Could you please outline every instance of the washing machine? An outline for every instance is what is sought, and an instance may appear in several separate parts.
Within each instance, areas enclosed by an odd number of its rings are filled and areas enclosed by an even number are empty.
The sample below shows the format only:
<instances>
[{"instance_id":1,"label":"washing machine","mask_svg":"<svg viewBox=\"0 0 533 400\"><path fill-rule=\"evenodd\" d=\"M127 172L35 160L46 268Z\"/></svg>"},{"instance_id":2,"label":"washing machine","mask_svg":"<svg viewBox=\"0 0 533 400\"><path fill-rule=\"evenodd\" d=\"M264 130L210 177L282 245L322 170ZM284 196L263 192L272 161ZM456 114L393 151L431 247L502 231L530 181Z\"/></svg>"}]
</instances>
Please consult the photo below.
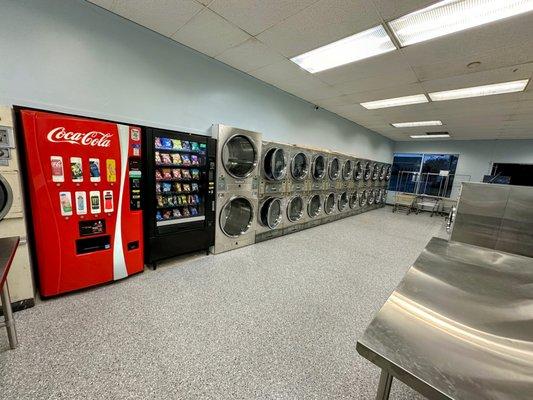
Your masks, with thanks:
<instances>
[{"instance_id":1,"label":"washing machine","mask_svg":"<svg viewBox=\"0 0 533 400\"><path fill-rule=\"evenodd\" d=\"M288 177L287 192L292 193L298 192L300 193L309 191L311 187L311 170L312 156L309 150L300 146L291 146L289 154L289 170Z\"/></svg>"},{"instance_id":2,"label":"washing machine","mask_svg":"<svg viewBox=\"0 0 533 400\"><path fill-rule=\"evenodd\" d=\"M326 190L335 190L339 188L339 182L341 181L342 165L342 155L335 153L328 153L327 172L326 181L327 183Z\"/></svg>"},{"instance_id":3,"label":"washing machine","mask_svg":"<svg viewBox=\"0 0 533 400\"><path fill-rule=\"evenodd\" d=\"M255 243L255 236L257 224L258 202L258 190L260 175L259 167L262 148L261 134L224 125L214 125L212 134L217 140L217 174L216 221L215 244L211 249L214 254L219 253Z\"/></svg>"},{"instance_id":4,"label":"washing machine","mask_svg":"<svg viewBox=\"0 0 533 400\"><path fill-rule=\"evenodd\" d=\"M329 187L328 170L328 160L327 153L323 152L312 151L311 174L310 191L321 191L326 189Z\"/></svg>"},{"instance_id":5,"label":"washing machine","mask_svg":"<svg viewBox=\"0 0 533 400\"><path fill-rule=\"evenodd\" d=\"M289 169L289 165L290 145L280 143L263 141L262 144L262 151L260 171L259 194L268 193L285 193L287 190L287 184Z\"/></svg>"},{"instance_id":6,"label":"washing machine","mask_svg":"<svg viewBox=\"0 0 533 400\"><path fill-rule=\"evenodd\" d=\"M35 300L35 286L30 258L30 249L27 241L26 218L24 207L22 187L18 155L16 149L16 142L14 133L13 110L9 107L0 107L0 237L19 236L20 240L7 280L13 310L15 311L34 306Z\"/></svg>"}]
</instances>

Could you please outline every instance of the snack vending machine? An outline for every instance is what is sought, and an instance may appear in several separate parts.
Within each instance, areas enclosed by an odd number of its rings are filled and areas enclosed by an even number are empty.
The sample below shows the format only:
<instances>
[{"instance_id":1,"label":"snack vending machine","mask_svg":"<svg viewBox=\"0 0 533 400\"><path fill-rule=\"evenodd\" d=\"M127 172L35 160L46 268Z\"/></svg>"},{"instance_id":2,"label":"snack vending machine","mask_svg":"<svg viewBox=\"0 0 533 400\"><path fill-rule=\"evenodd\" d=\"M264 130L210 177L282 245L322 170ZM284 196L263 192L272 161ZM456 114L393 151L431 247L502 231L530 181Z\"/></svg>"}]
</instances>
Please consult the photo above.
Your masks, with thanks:
<instances>
[{"instance_id":1,"label":"snack vending machine","mask_svg":"<svg viewBox=\"0 0 533 400\"><path fill-rule=\"evenodd\" d=\"M26 164L26 176L35 253L41 296L51 296L123 278L143 270L143 240L141 182L141 128L72 116L25 109L18 109L18 116L22 134Z\"/></svg>"},{"instance_id":2,"label":"snack vending machine","mask_svg":"<svg viewBox=\"0 0 533 400\"><path fill-rule=\"evenodd\" d=\"M145 235L147 243L145 254L146 264L154 266L159 260L195 251L207 250L214 244L215 188L216 140L206 136L148 128L144 137L146 158Z\"/></svg>"}]
</instances>

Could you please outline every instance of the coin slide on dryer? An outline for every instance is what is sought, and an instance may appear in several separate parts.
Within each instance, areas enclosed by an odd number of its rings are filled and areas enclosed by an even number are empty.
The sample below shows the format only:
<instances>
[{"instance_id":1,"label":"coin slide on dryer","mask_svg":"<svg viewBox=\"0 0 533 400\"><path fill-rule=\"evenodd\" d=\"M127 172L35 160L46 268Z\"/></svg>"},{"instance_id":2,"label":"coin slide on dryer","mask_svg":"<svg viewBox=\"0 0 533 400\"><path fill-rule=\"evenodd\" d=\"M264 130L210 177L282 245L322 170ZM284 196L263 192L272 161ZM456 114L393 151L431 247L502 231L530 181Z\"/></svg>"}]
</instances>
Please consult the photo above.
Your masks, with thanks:
<instances>
[{"instance_id":1,"label":"coin slide on dryer","mask_svg":"<svg viewBox=\"0 0 533 400\"><path fill-rule=\"evenodd\" d=\"M211 249L211 253L218 253L241 247L255 243L256 217L258 204L259 159L262 147L261 133L248 131L223 125L213 125L213 137L218 138L217 159L217 179L216 214L217 218L215 236L215 244Z\"/></svg>"}]
</instances>

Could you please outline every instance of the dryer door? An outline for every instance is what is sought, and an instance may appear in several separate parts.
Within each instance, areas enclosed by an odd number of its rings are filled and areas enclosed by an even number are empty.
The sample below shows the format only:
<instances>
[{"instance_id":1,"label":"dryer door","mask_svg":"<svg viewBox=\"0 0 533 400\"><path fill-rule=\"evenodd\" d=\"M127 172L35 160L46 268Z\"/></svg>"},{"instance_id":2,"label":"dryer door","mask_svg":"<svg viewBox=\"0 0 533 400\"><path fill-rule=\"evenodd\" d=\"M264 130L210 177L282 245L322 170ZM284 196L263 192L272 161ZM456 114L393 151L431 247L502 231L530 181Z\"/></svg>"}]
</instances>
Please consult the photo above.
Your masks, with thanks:
<instances>
[{"instance_id":1,"label":"dryer door","mask_svg":"<svg viewBox=\"0 0 533 400\"><path fill-rule=\"evenodd\" d=\"M321 200L319 195L315 194L309 199L308 206L308 215L312 218L313 218L317 217L320 213L322 209Z\"/></svg>"},{"instance_id":2,"label":"dryer door","mask_svg":"<svg viewBox=\"0 0 533 400\"><path fill-rule=\"evenodd\" d=\"M372 170L370 162L366 162L364 165L364 175L363 177L364 181L368 181L371 177L372 173Z\"/></svg>"},{"instance_id":3,"label":"dryer door","mask_svg":"<svg viewBox=\"0 0 533 400\"><path fill-rule=\"evenodd\" d=\"M326 198L325 202L324 203L324 210L326 214L330 214L334 211L335 205L335 197L334 193L330 193Z\"/></svg>"},{"instance_id":4,"label":"dryer door","mask_svg":"<svg viewBox=\"0 0 533 400\"><path fill-rule=\"evenodd\" d=\"M262 225L271 229L275 229L280 223L282 219L282 210L281 199L272 197L264 201L261 206L260 213L260 220Z\"/></svg>"},{"instance_id":5,"label":"dryer door","mask_svg":"<svg viewBox=\"0 0 533 400\"><path fill-rule=\"evenodd\" d=\"M364 172L363 167L360 161L357 161L355 164L353 174L354 180L357 181L361 180L363 176Z\"/></svg>"},{"instance_id":6,"label":"dryer door","mask_svg":"<svg viewBox=\"0 0 533 400\"><path fill-rule=\"evenodd\" d=\"M343 165L342 172L342 174L343 180L347 180L351 179L353 171L353 162L350 160L346 160Z\"/></svg>"},{"instance_id":7,"label":"dryer door","mask_svg":"<svg viewBox=\"0 0 533 400\"><path fill-rule=\"evenodd\" d=\"M243 179L251 175L257 165L258 159L257 149L252 139L244 135L239 134L231 137L224 143L221 156L223 165L228 174L237 179Z\"/></svg>"},{"instance_id":8,"label":"dryer door","mask_svg":"<svg viewBox=\"0 0 533 400\"><path fill-rule=\"evenodd\" d=\"M359 206L362 207L366 205L367 203L367 193L364 189L359 197Z\"/></svg>"},{"instance_id":9,"label":"dryer door","mask_svg":"<svg viewBox=\"0 0 533 400\"><path fill-rule=\"evenodd\" d=\"M291 163L291 174L294 179L299 181L303 180L307 176L309 169L309 160L306 154L301 151L293 156Z\"/></svg>"},{"instance_id":10,"label":"dryer door","mask_svg":"<svg viewBox=\"0 0 533 400\"><path fill-rule=\"evenodd\" d=\"M9 184L5 178L0 174L0 221L6 216L10 209L12 205L13 199L13 195L12 190Z\"/></svg>"},{"instance_id":11,"label":"dryer door","mask_svg":"<svg viewBox=\"0 0 533 400\"><path fill-rule=\"evenodd\" d=\"M367 204L369 205L373 205L374 204L375 196L375 191L372 189L371 189L368 194L367 200Z\"/></svg>"},{"instance_id":12,"label":"dryer door","mask_svg":"<svg viewBox=\"0 0 533 400\"><path fill-rule=\"evenodd\" d=\"M286 174L287 164L285 153L284 149L278 148L270 148L266 153L263 160L263 166L265 175L269 180L276 181L280 180L284 178Z\"/></svg>"},{"instance_id":13,"label":"dryer door","mask_svg":"<svg viewBox=\"0 0 533 400\"><path fill-rule=\"evenodd\" d=\"M250 229L254 216L254 212L253 207L250 201L244 197L235 196L226 203L220 213L220 225L221 229L227 236L235 238L244 234Z\"/></svg>"},{"instance_id":14,"label":"dryer door","mask_svg":"<svg viewBox=\"0 0 533 400\"><path fill-rule=\"evenodd\" d=\"M341 212L345 210L348 206L349 199L348 198L348 194L347 192L343 192L339 197L338 202L338 208Z\"/></svg>"},{"instance_id":15,"label":"dryer door","mask_svg":"<svg viewBox=\"0 0 533 400\"><path fill-rule=\"evenodd\" d=\"M329 167L329 178L332 180L336 180L339 178L340 172L340 162L338 158L334 157L330 160Z\"/></svg>"},{"instance_id":16,"label":"dryer door","mask_svg":"<svg viewBox=\"0 0 533 400\"><path fill-rule=\"evenodd\" d=\"M304 203L302 197L300 196L295 196L289 200L289 202L287 206L287 217L289 221L294 222L300 220L303 216Z\"/></svg>"},{"instance_id":17,"label":"dryer door","mask_svg":"<svg viewBox=\"0 0 533 400\"><path fill-rule=\"evenodd\" d=\"M312 170L313 178L316 180L318 180L323 179L326 171L326 162L325 157L321 155L318 155L314 158Z\"/></svg>"},{"instance_id":18,"label":"dryer door","mask_svg":"<svg viewBox=\"0 0 533 400\"><path fill-rule=\"evenodd\" d=\"M357 206L358 199L358 195L357 191L354 191L351 195L349 199L349 206L352 210L353 209Z\"/></svg>"}]
</instances>

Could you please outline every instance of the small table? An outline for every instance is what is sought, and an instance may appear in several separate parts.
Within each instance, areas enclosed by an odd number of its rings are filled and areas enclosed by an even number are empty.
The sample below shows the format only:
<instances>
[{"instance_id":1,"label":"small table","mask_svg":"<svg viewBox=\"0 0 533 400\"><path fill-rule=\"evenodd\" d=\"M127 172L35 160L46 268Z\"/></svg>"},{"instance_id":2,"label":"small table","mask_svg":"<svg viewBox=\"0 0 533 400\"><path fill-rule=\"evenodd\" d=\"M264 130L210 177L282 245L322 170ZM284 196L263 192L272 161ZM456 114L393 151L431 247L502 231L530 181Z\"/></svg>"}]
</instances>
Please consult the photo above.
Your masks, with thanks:
<instances>
[{"instance_id":1,"label":"small table","mask_svg":"<svg viewBox=\"0 0 533 400\"><path fill-rule=\"evenodd\" d=\"M19 243L20 239L17 235L16 237L0 238L0 294L5 322L0 325L6 327L10 348L14 349L18 346L18 342L13 315L7 280L7 277Z\"/></svg>"},{"instance_id":2,"label":"small table","mask_svg":"<svg viewBox=\"0 0 533 400\"><path fill-rule=\"evenodd\" d=\"M533 299L533 258L516 255L457 242L450 242L437 238L433 238L370 324L356 346L359 353L382 369L376 400L388 400L393 376L432 400L531 400L533 396L533 321L531 317L531 306Z\"/></svg>"}]
</instances>

